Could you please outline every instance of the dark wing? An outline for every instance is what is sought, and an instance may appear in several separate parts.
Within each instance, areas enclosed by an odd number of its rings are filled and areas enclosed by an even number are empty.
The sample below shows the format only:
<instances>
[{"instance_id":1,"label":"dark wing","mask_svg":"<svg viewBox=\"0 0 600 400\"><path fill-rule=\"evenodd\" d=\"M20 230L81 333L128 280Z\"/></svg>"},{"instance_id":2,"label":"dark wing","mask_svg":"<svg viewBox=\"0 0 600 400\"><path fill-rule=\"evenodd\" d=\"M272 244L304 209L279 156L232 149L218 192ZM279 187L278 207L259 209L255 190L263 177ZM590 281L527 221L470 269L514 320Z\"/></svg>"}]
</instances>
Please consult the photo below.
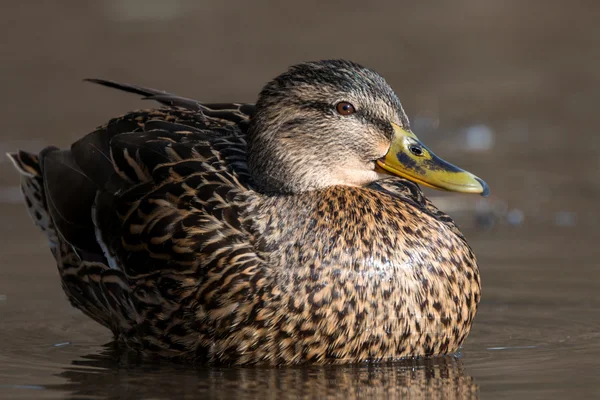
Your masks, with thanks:
<instances>
[{"instance_id":1,"label":"dark wing","mask_svg":"<svg viewBox=\"0 0 600 400\"><path fill-rule=\"evenodd\" d=\"M245 137L249 105L218 105L211 108L170 94L168 101L157 91L102 81L100 83L147 96L173 106L157 109L136 111L115 119L73 144L70 150L51 149L42 154L42 167L50 213L62 237L75 251L82 264L109 265L101 275L117 281L112 275L122 274L130 290L126 296L129 324L111 322L112 326L131 326L138 336L155 344L177 349L178 344L170 341L188 338L184 314L201 303L207 318L212 318L229 327L233 322L229 318L244 319L244 313L233 314L219 311L223 306L242 299L250 306L256 301L248 274L259 268L261 261L255 252L251 236L244 227L243 218L250 197L254 196L247 168ZM70 300L89 313L99 313L102 308L84 304L89 289L82 282L82 295ZM80 270L76 279L91 280L85 276L87 268ZM74 298L78 282L71 283ZM108 321L112 318L97 317L98 321Z\"/></svg>"},{"instance_id":2,"label":"dark wing","mask_svg":"<svg viewBox=\"0 0 600 400\"><path fill-rule=\"evenodd\" d=\"M237 126L223 126L206 132L198 129L179 130L178 125L166 130L166 121L160 121L161 128L117 135L110 142L110 152L115 174L96 199L96 226L101 235L107 258L126 273L133 289L130 297L138 313L137 336L146 341L143 346L163 346L168 351L195 347L184 341L213 337L189 331L207 327L228 329L249 316L240 311L233 313L229 307L233 304L246 304L249 313L260 299L256 294L256 285L247 276L261 277L259 272L262 262L255 251L252 238L244 227L243 216L252 193L246 163L245 141ZM194 325L188 313L196 313L198 320L206 321L204 325ZM210 348L208 342L200 348Z\"/></svg>"}]
</instances>

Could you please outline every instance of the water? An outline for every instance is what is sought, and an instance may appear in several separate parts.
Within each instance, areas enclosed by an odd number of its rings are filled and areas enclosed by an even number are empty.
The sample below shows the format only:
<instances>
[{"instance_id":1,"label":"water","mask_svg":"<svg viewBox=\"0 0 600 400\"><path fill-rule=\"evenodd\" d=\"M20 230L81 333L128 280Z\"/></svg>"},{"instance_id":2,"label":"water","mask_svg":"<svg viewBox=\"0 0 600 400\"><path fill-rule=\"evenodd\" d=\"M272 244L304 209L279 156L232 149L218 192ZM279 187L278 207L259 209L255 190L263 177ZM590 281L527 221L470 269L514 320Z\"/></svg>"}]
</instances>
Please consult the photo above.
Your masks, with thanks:
<instances>
[{"instance_id":1,"label":"water","mask_svg":"<svg viewBox=\"0 0 600 400\"><path fill-rule=\"evenodd\" d=\"M79 83L79 78L97 76L151 85L208 101L252 101L261 84L290 64L300 60L333 57L348 57L378 69L396 88L420 136L438 154L486 179L493 191L489 200L429 191L439 206L455 216L479 258L484 294L471 334L459 355L431 360L355 366L284 368L220 368L161 363L147 364L110 346L110 333L69 306L60 288L57 273L41 234L32 226L18 197L16 175L4 158L0 165L0 398L25 399L318 398L566 398L600 397L600 272L598 242L600 191L600 146L595 109L600 102L600 49L595 19L600 7L594 3L574 2L567 7L558 2L538 2L461 0L451 6L404 3L367 7L360 1L345 1L343 7L304 1L297 9L277 9L267 5L203 6L196 2L177 0L166 12L158 1L140 11L140 1L83 2L70 0L58 7L49 3L3 3L1 32L3 54L9 56L0 66L3 92L1 152L22 148L33 151L51 143L64 146L113 115L144 105L134 98Z\"/></svg>"}]
</instances>

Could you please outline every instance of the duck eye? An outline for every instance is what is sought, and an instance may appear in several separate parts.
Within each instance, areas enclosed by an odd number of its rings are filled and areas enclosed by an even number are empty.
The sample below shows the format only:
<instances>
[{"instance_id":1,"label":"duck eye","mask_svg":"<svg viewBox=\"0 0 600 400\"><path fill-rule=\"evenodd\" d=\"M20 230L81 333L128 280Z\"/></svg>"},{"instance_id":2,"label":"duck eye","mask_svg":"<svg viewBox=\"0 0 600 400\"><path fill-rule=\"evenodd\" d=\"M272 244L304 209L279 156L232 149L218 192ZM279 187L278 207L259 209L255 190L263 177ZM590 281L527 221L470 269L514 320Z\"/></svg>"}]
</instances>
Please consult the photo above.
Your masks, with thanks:
<instances>
[{"instance_id":1,"label":"duck eye","mask_svg":"<svg viewBox=\"0 0 600 400\"><path fill-rule=\"evenodd\" d=\"M351 103L342 101L342 102L337 103L336 108L337 112L341 115L345 116L350 115L356 112L355 108Z\"/></svg>"},{"instance_id":2,"label":"duck eye","mask_svg":"<svg viewBox=\"0 0 600 400\"><path fill-rule=\"evenodd\" d=\"M414 145L410 145L412 146L409 146L409 150L412 151L410 152L416 156L422 156L423 154L423 150L419 147Z\"/></svg>"}]
</instances>

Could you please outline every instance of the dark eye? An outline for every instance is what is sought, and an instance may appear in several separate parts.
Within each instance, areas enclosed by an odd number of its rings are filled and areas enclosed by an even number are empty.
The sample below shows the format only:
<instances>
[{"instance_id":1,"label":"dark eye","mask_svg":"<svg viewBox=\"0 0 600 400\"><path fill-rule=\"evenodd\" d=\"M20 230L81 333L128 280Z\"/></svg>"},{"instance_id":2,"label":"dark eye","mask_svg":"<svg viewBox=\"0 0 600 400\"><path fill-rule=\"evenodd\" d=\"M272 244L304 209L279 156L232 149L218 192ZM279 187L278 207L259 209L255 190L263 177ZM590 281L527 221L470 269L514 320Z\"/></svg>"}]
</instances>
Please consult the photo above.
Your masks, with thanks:
<instances>
[{"instance_id":1,"label":"dark eye","mask_svg":"<svg viewBox=\"0 0 600 400\"><path fill-rule=\"evenodd\" d=\"M422 156L423 154L423 150L419 147L414 145L410 145L412 146L409 146L409 150L412 151L410 152L416 156Z\"/></svg>"},{"instance_id":2,"label":"dark eye","mask_svg":"<svg viewBox=\"0 0 600 400\"><path fill-rule=\"evenodd\" d=\"M339 114L345 116L350 115L356 112L355 108L351 103L342 101L343 102L339 102L336 106L336 109Z\"/></svg>"}]
</instances>

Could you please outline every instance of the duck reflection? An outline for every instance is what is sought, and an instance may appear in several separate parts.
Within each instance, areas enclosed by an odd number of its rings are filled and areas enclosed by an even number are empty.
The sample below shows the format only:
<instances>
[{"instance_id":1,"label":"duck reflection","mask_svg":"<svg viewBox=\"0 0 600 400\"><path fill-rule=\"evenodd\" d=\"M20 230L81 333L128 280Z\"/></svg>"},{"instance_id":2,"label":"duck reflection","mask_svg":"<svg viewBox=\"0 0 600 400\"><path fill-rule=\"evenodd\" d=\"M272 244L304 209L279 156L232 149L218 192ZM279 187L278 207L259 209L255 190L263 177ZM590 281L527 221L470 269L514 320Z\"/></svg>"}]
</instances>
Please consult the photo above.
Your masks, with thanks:
<instances>
[{"instance_id":1,"label":"duck reflection","mask_svg":"<svg viewBox=\"0 0 600 400\"><path fill-rule=\"evenodd\" d=\"M92 354L72 362L72 366L58 375L69 382L46 387L51 390L68 392L67 398L75 399L91 397L101 399L245 399L249 398L272 399L285 399L342 398L346 400L365 398L456 399L478 399L478 388L472 377L467 374L460 359L449 356L426 360L408 360L391 363L320 367L252 368L204 367L167 363L143 363L137 357L111 347L99 354Z\"/></svg>"}]
</instances>

